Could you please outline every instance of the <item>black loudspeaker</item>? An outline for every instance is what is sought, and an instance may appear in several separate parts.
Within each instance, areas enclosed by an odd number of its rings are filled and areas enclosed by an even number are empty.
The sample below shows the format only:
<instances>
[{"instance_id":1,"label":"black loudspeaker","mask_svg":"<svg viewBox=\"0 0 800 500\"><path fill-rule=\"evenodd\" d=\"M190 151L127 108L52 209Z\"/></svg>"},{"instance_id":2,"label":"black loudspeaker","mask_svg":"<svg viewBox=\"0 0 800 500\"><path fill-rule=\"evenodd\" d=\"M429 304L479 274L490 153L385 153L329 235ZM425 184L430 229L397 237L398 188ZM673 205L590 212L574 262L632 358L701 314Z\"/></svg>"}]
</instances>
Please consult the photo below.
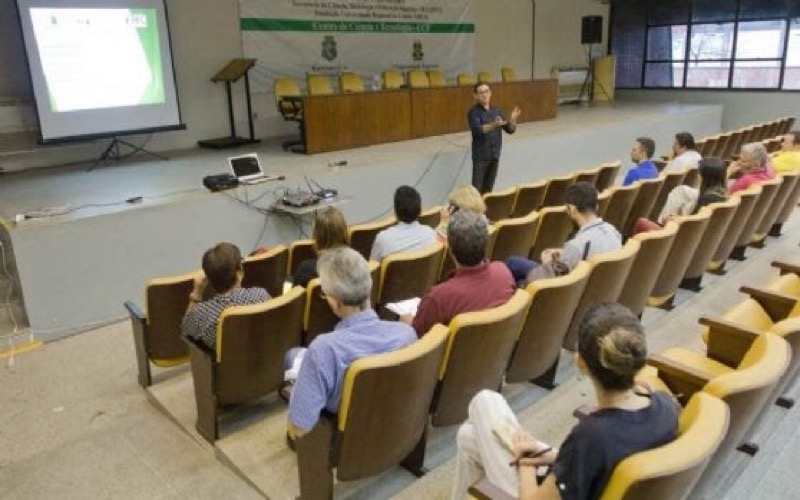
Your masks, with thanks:
<instances>
[{"instance_id":1,"label":"black loudspeaker","mask_svg":"<svg viewBox=\"0 0 800 500\"><path fill-rule=\"evenodd\" d=\"M597 44L602 42L602 16L582 16L581 43L584 44Z\"/></svg>"}]
</instances>

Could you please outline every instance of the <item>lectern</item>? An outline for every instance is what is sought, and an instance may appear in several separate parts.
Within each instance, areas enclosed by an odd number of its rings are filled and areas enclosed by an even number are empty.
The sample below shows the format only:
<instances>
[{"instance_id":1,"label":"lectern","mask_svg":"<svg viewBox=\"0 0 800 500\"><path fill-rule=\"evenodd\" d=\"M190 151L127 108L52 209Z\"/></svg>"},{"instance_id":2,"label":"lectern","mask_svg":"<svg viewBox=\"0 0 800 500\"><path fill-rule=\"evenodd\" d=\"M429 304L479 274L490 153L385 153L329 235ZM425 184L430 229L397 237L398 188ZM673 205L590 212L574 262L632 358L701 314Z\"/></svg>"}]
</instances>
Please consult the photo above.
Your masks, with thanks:
<instances>
[{"instance_id":1,"label":"lectern","mask_svg":"<svg viewBox=\"0 0 800 500\"><path fill-rule=\"evenodd\" d=\"M198 141L199 146L208 148L219 149L231 148L260 142L254 135L253 120L248 72L254 65L257 59L246 59L242 58L232 60L210 79L214 82L224 82L226 87L230 129L230 136ZM237 82L244 75L244 80L249 130L249 138L238 137L236 134L232 96L231 84Z\"/></svg>"}]
</instances>

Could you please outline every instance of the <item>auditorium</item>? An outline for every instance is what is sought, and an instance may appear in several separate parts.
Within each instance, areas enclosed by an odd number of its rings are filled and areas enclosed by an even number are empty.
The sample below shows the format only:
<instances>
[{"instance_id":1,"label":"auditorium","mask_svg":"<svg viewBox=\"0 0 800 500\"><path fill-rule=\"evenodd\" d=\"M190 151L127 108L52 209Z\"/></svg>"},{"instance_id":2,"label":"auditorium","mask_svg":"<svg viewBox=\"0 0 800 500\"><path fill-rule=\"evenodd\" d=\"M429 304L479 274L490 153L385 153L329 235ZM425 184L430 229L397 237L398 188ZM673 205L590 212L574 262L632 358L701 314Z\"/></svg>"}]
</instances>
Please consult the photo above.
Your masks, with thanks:
<instances>
[{"instance_id":1,"label":"auditorium","mask_svg":"<svg viewBox=\"0 0 800 500\"><path fill-rule=\"evenodd\" d=\"M800 456L800 210L800 0L363 0L356 2L240 0L1 0L0 10L0 266L0 498L475 498L782 499L800 496L796 464Z\"/></svg>"}]
</instances>

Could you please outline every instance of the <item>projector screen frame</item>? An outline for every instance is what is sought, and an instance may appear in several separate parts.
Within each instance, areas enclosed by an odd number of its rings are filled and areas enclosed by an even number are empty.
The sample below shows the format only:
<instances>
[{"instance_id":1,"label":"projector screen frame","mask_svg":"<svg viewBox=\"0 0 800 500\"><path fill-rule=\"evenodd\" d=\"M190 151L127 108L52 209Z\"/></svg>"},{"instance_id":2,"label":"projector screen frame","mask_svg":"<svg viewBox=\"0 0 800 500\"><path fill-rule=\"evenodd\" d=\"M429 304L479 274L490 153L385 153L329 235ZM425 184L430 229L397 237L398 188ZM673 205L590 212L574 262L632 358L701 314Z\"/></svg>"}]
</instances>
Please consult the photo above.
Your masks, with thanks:
<instances>
[{"instance_id":1,"label":"projector screen frame","mask_svg":"<svg viewBox=\"0 0 800 500\"><path fill-rule=\"evenodd\" d=\"M49 145L62 143L88 141L162 132L174 131L187 129L187 125L184 121L181 109L177 76L175 70L175 66L167 0L155 0L163 7L164 17L164 23L167 45L166 49L169 56L169 63L168 68L171 74L175 100L175 106L177 113L177 123L168 125L159 125L147 127L140 127L72 135L66 135L48 138L44 138L41 121L41 112L29 55L28 43L23 22L21 2L26 0L14 0L20 34L24 50L24 58L29 77L29 87L31 92L38 128L38 143L42 145Z\"/></svg>"}]
</instances>

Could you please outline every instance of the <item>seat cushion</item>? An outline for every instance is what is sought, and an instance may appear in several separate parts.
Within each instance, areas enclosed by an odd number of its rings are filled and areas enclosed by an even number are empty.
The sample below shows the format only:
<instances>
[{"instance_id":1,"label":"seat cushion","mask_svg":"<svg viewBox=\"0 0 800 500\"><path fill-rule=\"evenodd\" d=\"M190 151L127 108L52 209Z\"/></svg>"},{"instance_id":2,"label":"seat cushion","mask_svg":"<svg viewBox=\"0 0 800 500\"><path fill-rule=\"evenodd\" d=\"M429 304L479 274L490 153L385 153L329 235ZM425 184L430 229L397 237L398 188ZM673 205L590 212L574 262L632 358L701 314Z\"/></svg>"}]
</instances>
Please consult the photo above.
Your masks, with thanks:
<instances>
[{"instance_id":1,"label":"seat cushion","mask_svg":"<svg viewBox=\"0 0 800 500\"><path fill-rule=\"evenodd\" d=\"M709 380L714 378L734 371L733 369L721 363L706 357L705 354L678 347L669 349L661 355L669 359L688 366L703 373Z\"/></svg>"}]
</instances>

